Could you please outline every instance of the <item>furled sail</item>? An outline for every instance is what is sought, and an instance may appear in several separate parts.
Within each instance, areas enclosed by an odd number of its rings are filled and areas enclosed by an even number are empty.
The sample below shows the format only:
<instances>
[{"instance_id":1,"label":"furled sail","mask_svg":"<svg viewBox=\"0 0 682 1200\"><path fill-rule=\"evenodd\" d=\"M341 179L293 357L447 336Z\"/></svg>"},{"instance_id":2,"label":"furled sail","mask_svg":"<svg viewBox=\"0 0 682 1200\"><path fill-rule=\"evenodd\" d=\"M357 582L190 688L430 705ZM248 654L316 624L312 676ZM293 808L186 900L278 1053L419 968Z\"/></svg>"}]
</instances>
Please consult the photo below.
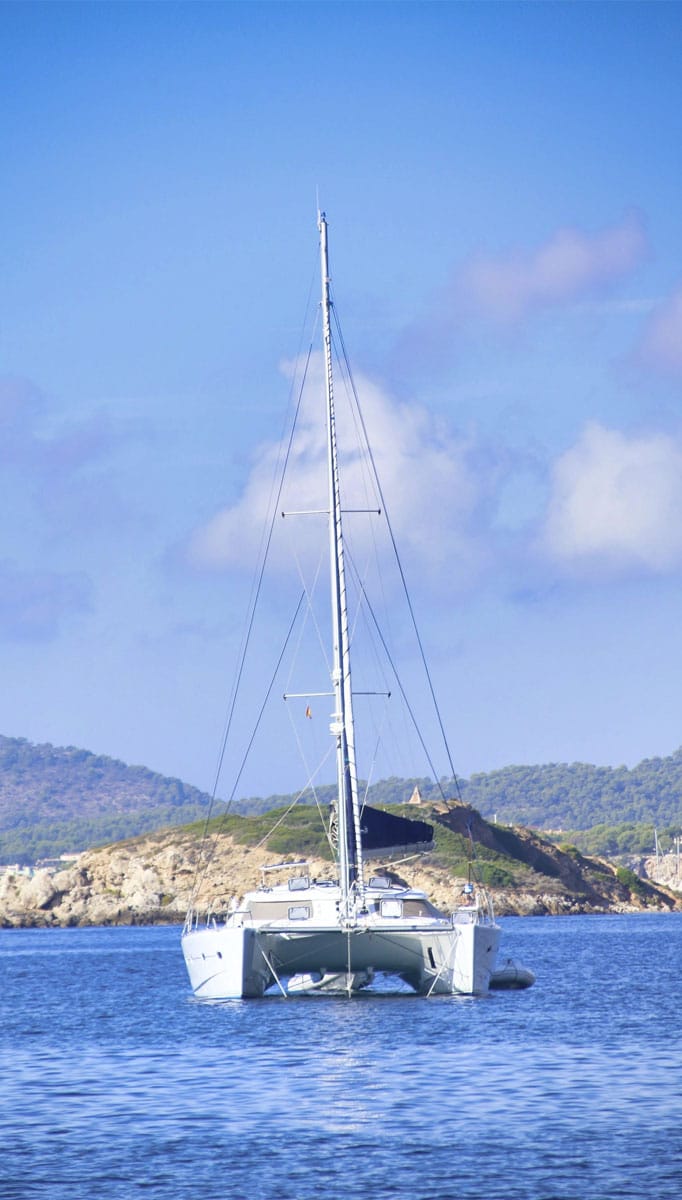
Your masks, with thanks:
<instances>
[{"instance_id":1,"label":"furled sail","mask_svg":"<svg viewBox=\"0 0 682 1200\"><path fill-rule=\"evenodd\" d=\"M433 827L426 822L407 818L365 805L361 814L361 831L362 847L365 854L375 855L400 850L427 850L433 848Z\"/></svg>"}]
</instances>

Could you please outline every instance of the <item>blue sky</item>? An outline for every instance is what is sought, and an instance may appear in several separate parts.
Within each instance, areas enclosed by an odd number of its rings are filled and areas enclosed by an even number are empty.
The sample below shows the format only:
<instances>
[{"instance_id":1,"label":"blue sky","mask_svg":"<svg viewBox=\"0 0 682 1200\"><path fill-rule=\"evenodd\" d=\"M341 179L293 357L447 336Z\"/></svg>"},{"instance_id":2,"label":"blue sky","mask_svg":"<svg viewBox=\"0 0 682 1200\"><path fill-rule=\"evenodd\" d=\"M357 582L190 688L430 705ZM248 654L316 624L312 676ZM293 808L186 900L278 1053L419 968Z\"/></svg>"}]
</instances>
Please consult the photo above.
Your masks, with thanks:
<instances>
[{"instance_id":1,"label":"blue sky","mask_svg":"<svg viewBox=\"0 0 682 1200\"><path fill-rule=\"evenodd\" d=\"M682 7L676 3L507 4L3 4L0 9L3 52L0 328L0 454L3 514L0 553L0 732L87 748L211 786L255 554L248 499L259 498L264 464L281 431L306 301L317 264L316 193L328 213L336 301L360 390L367 396L398 505L397 524L457 768L462 775L511 763L580 760L615 765L673 752L682 742L680 727L682 534ZM290 789L301 781L280 746L259 756L244 788L252 793Z\"/></svg>"}]
</instances>

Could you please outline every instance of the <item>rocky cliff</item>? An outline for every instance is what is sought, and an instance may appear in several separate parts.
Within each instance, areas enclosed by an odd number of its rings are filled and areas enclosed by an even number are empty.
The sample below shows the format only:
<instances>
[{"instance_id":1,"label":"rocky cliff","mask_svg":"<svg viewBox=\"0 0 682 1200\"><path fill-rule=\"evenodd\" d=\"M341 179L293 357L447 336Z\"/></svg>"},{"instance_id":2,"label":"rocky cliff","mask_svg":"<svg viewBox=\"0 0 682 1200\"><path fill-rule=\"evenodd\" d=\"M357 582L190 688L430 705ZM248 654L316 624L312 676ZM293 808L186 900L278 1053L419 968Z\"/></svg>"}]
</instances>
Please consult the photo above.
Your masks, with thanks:
<instances>
[{"instance_id":1,"label":"rocky cliff","mask_svg":"<svg viewBox=\"0 0 682 1200\"><path fill-rule=\"evenodd\" d=\"M682 865L679 855L674 852L662 855L658 858L652 857L644 860L641 870L642 875L657 884L677 894L682 901Z\"/></svg>"}]
</instances>

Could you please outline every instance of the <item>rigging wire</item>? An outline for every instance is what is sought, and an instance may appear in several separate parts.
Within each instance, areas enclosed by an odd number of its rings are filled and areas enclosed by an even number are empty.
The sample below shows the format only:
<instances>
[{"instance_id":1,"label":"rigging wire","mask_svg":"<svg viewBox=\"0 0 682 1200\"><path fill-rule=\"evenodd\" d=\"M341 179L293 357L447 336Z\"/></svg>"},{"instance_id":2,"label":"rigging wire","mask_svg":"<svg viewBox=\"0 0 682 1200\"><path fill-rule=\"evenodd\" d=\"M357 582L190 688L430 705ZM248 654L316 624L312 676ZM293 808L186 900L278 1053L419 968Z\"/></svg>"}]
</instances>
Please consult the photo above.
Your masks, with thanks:
<instances>
[{"instance_id":1,"label":"rigging wire","mask_svg":"<svg viewBox=\"0 0 682 1200\"><path fill-rule=\"evenodd\" d=\"M382 737L380 729L376 738L373 757L368 767L367 776L364 787L360 811L361 815L365 807L368 803L368 795L372 782L372 778L378 755L379 748L382 743ZM387 707L384 710L384 723L387 718Z\"/></svg>"},{"instance_id":2,"label":"rigging wire","mask_svg":"<svg viewBox=\"0 0 682 1200\"><path fill-rule=\"evenodd\" d=\"M363 434L378 496L385 516L388 531L418 647L446 754L459 800L463 801L458 778L456 774L444 726L416 618L390 518L360 404L335 304L332 309L337 334ZM440 779L436 777L443 800L447 801ZM420 740L421 736L415 723ZM379 636L384 640L379 629Z\"/></svg>"},{"instance_id":3,"label":"rigging wire","mask_svg":"<svg viewBox=\"0 0 682 1200\"><path fill-rule=\"evenodd\" d=\"M304 787L296 794L295 798L274 824L257 844L254 848L258 849L262 847L299 802L307 790L311 789L315 798L319 815L322 817L320 805L317 799L317 794L311 777ZM325 831L325 835L330 846L332 845L326 825L323 818L322 818ZM327 755L323 761L326 761Z\"/></svg>"},{"instance_id":4,"label":"rigging wire","mask_svg":"<svg viewBox=\"0 0 682 1200\"><path fill-rule=\"evenodd\" d=\"M357 576L351 555L348 556L357 580L357 585L361 593L371 617L389 663L418 738L423 750L430 768L438 784L443 799L447 804L447 799L441 786L432 759L413 710L408 699L395 663L363 583Z\"/></svg>"},{"instance_id":5,"label":"rigging wire","mask_svg":"<svg viewBox=\"0 0 682 1200\"><path fill-rule=\"evenodd\" d=\"M306 579L300 556L292 545L292 556L296 564L299 578L307 600L307 611L328 673L331 674L331 665L329 661L328 649L322 633L313 602L314 595L317 589L318 583L322 569L324 549L321 547L317 566L310 587ZM303 637L304 629L302 628L299 643L299 648Z\"/></svg>"},{"instance_id":6,"label":"rigging wire","mask_svg":"<svg viewBox=\"0 0 682 1200\"><path fill-rule=\"evenodd\" d=\"M315 784L315 779L333 753L333 746L330 741L327 751L314 771L310 770L300 737L290 711L289 713L290 721L300 756L307 773L308 781L297 797L295 803L299 801L308 789L312 792L313 797L327 841L333 852L333 843L330 832L330 823L325 817L322 810L322 803L319 797L318 789ZM267 836L273 832L272 828Z\"/></svg>"},{"instance_id":7,"label":"rigging wire","mask_svg":"<svg viewBox=\"0 0 682 1200\"><path fill-rule=\"evenodd\" d=\"M275 502L272 507L272 514L261 557L260 568L257 574L257 580L249 607L245 637L241 651L238 669L232 693L227 723L222 743L207 820L210 820L212 806L214 802L236 706L237 699L245 665L246 657L253 630L256 610L262 587L264 575L275 526L278 508L290 455L309 365L312 354L312 341L311 341L304 370L283 464L281 469Z\"/></svg>"},{"instance_id":8,"label":"rigging wire","mask_svg":"<svg viewBox=\"0 0 682 1200\"><path fill-rule=\"evenodd\" d=\"M228 707L228 716L218 759L206 822L210 820L222 768L253 625L276 519L276 515L283 487L295 432L300 412L303 394L313 350L315 335L319 319L319 309L316 313L311 334L283 462L281 460L281 448L285 440L286 429L295 383L295 374L292 378L287 409L279 441L280 453L274 470L269 503L265 511L272 514L269 526L264 523L257 560L261 567L255 572L251 590L238 662L238 670L234 679ZM295 362L300 360L304 339L304 332L307 326L316 273L312 271L310 279ZM276 498L273 504L272 497L278 480ZM277 467L281 461L281 467L278 472Z\"/></svg>"},{"instance_id":9,"label":"rigging wire","mask_svg":"<svg viewBox=\"0 0 682 1200\"><path fill-rule=\"evenodd\" d=\"M202 850L192 891L192 900L197 893L200 873L202 882L210 859L202 854L208 835L208 830L217 796L217 790L234 718L248 650L253 632L257 607L260 596L281 497L302 402L303 394L313 351L314 330L313 330L302 375L293 419L279 476L275 500L272 506L269 526L265 527L260 549L260 564L257 570L248 608L244 634L238 661L238 666L231 693L225 730L223 736L210 799L203 827L201 842ZM233 801L237 784L236 781L222 815L223 821L228 815ZM293 622L287 635L287 643L293 627ZM244 764L243 760L238 777L242 774ZM302 601L301 596L297 609L297 614Z\"/></svg>"},{"instance_id":10,"label":"rigging wire","mask_svg":"<svg viewBox=\"0 0 682 1200\"><path fill-rule=\"evenodd\" d=\"M259 727L277 675L304 600L304 593L301 593L278 659L260 710L250 739L244 752L240 766L235 779L229 799L229 803L233 802L235 793Z\"/></svg>"},{"instance_id":11,"label":"rigging wire","mask_svg":"<svg viewBox=\"0 0 682 1200\"><path fill-rule=\"evenodd\" d=\"M264 512L272 514L270 525L264 523L256 562L261 568L254 573L249 601L246 611L245 624L238 659L238 670L234 678L228 706L228 717L221 745L207 816L209 821L215 800L237 697L239 689L264 573L275 524L275 516L282 490L293 439L299 415L318 322L318 314L316 313L304 368L286 450L283 463L281 457L296 379L295 374L292 375L287 408L278 445L279 451L272 478L270 497ZM295 362L300 360L304 337L304 331L307 325L314 280L314 273L310 280ZM277 497L273 503L273 496L277 481Z\"/></svg>"},{"instance_id":12,"label":"rigging wire","mask_svg":"<svg viewBox=\"0 0 682 1200\"><path fill-rule=\"evenodd\" d=\"M279 656L263 700L247 746L242 758L225 811L221 815L218 827L215 831L212 840L210 850L204 857L202 870L197 869L190 904L190 911L193 907L194 901L205 878L217 846L217 840L224 827L240 779L257 733L292 633L298 617L304 597L303 592L299 598ZM206 825L204 831L204 841L207 837Z\"/></svg>"},{"instance_id":13,"label":"rigging wire","mask_svg":"<svg viewBox=\"0 0 682 1200\"><path fill-rule=\"evenodd\" d=\"M364 500L364 510L352 508L351 512L364 512L366 516L381 515L381 501L376 488L377 469L373 469L368 453L368 440L366 430L360 420L360 408L348 367L348 360L344 350L340 354L338 341L332 329L332 337L340 378L346 398L346 411L349 415L354 434L359 474L359 488ZM382 599L387 625L390 630L388 606L384 584L384 573L381 568L379 548L377 541L375 522L371 519L368 523L370 538L363 573L355 563L353 569L356 580L368 576L370 564L375 564L378 588ZM363 791L361 810L368 801L368 794L382 738L379 732ZM351 623L351 642L355 637L359 623L364 614L361 595L356 602L355 614ZM370 644L375 656L375 666L388 686L384 670L384 664L377 650L368 625ZM382 724L384 726L389 712L385 708ZM409 722L405 722L405 731L409 734ZM346 547L353 542L346 538ZM335 313L335 321L338 328L338 317ZM330 299L330 308L335 307Z\"/></svg>"}]
</instances>

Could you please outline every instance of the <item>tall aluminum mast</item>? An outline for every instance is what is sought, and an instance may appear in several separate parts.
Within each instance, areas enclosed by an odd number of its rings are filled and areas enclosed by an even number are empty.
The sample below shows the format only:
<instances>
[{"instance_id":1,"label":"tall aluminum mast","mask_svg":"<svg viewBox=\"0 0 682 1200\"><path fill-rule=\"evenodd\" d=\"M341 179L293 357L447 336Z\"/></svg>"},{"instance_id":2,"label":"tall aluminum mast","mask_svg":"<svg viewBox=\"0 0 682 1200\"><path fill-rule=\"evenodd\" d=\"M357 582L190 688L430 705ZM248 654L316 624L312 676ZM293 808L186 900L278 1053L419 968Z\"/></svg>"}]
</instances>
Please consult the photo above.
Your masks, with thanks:
<instances>
[{"instance_id":1,"label":"tall aluminum mast","mask_svg":"<svg viewBox=\"0 0 682 1200\"><path fill-rule=\"evenodd\" d=\"M344 916L350 916L354 889L362 897L364 886L355 748L348 621L344 561L344 551L337 452L336 423L333 384L330 315L330 300L326 216L322 212L318 216L321 262L323 330L326 390L331 590L333 649L332 683L335 701L335 708L330 729L336 741L338 793L338 842L340 881L343 899Z\"/></svg>"}]
</instances>

